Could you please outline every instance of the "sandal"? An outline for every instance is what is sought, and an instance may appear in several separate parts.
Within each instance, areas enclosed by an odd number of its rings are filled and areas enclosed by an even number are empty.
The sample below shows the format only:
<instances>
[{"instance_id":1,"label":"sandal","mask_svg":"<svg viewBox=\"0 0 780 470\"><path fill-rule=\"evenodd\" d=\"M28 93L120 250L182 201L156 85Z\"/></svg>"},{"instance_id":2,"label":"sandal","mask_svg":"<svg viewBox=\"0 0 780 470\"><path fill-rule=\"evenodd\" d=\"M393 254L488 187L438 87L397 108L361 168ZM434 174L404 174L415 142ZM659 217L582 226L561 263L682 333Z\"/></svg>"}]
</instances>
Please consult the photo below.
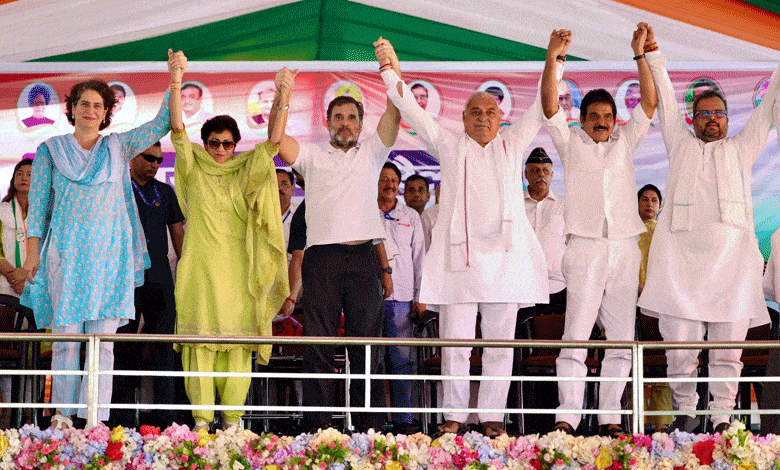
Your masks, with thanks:
<instances>
[{"instance_id":1,"label":"sandal","mask_svg":"<svg viewBox=\"0 0 780 470\"><path fill-rule=\"evenodd\" d=\"M206 430L208 432L210 425L210 423L203 421L197 421L195 425L192 429L192 432L198 433L202 430Z\"/></svg>"},{"instance_id":2,"label":"sandal","mask_svg":"<svg viewBox=\"0 0 780 470\"><path fill-rule=\"evenodd\" d=\"M554 427L552 431L561 431L566 434L570 435L574 435L575 430L574 429L568 422L563 421L560 421L556 422Z\"/></svg>"},{"instance_id":3,"label":"sandal","mask_svg":"<svg viewBox=\"0 0 780 470\"><path fill-rule=\"evenodd\" d=\"M489 421L487 422L483 422L482 425L483 432L482 433L485 437L492 438L496 438L502 435L506 435L507 433L500 422L494 421Z\"/></svg>"},{"instance_id":4,"label":"sandal","mask_svg":"<svg viewBox=\"0 0 780 470\"><path fill-rule=\"evenodd\" d=\"M437 436L443 436L444 434L453 433L457 435L461 435L465 434L468 428L465 424L452 420L447 420L446 422L438 426Z\"/></svg>"},{"instance_id":5,"label":"sandal","mask_svg":"<svg viewBox=\"0 0 780 470\"><path fill-rule=\"evenodd\" d=\"M55 429L62 430L68 429L73 427L73 422L71 418L63 415L58 412L51 418L51 427Z\"/></svg>"},{"instance_id":6,"label":"sandal","mask_svg":"<svg viewBox=\"0 0 780 470\"><path fill-rule=\"evenodd\" d=\"M616 439L623 435L627 434L623 427L618 424L610 423L612 424L604 424L599 426L599 435Z\"/></svg>"}]
</instances>

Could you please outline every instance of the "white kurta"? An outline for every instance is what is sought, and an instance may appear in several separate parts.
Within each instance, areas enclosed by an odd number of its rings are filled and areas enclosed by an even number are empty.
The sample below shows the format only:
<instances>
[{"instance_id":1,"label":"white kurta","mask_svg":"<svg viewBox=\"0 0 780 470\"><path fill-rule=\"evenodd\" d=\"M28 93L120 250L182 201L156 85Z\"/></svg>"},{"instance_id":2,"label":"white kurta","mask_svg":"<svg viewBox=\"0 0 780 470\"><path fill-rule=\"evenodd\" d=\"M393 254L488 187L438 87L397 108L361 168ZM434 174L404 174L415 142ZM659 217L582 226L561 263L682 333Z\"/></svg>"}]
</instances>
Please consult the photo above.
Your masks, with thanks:
<instances>
[{"instance_id":1,"label":"white kurta","mask_svg":"<svg viewBox=\"0 0 780 470\"><path fill-rule=\"evenodd\" d=\"M2 245L6 260L14 267L23 267L16 265L16 247L19 246L20 257L20 261L23 266L26 256L26 229L25 220L23 219L21 207L16 202L15 211L11 201L0 203L0 225L2 228ZM0 276L0 294L4 294L19 297L19 296L13 289L8 281L4 276Z\"/></svg>"},{"instance_id":2,"label":"white kurta","mask_svg":"<svg viewBox=\"0 0 780 470\"><path fill-rule=\"evenodd\" d=\"M551 191L540 201L533 200L526 189L524 196L526 214L530 223L536 234L545 254L548 270L549 290L550 294L562 291L566 286L562 270L562 262L566 246L566 237L564 231L564 199Z\"/></svg>"},{"instance_id":3,"label":"white kurta","mask_svg":"<svg viewBox=\"0 0 780 470\"><path fill-rule=\"evenodd\" d=\"M638 304L649 311L686 319L707 322L731 322L748 319L754 324L761 324L769 321L762 291L763 258L759 250L754 228L752 200L752 166L762 149L772 125L777 89L776 71L761 103L752 114L744 129L737 134L714 142L706 143L691 133L680 114L673 87L665 67L665 59L658 51L646 55L658 90L660 123L670 162L670 169L666 187L666 208L660 215L649 253L646 283ZM738 156L739 166L727 170L740 173L743 184L746 220L743 226L724 223L719 208L716 157L726 154ZM673 213L678 207L677 193L691 183L680 177L693 167L696 173L690 213L690 230L672 231Z\"/></svg>"},{"instance_id":4,"label":"white kurta","mask_svg":"<svg viewBox=\"0 0 780 470\"><path fill-rule=\"evenodd\" d=\"M505 128L484 148L462 132L457 134L442 127L417 104L407 84L402 98L397 91L398 76L391 70L382 73L391 100L400 110L402 117L418 134L431 154L441 165L441 187L439 218L433 229L431 245L424 259L420 299L423 303L448 304L490 302L534 304L548 302L547 267L542 249L526 217L523 198L522 175L525 151L544 120L539 96L528 111L514 124ZM454 231L465 231L465 248L462 253L453 253L452 236ZM453 218L464 225L453 228ZM465 267L458 266L462 255ZM464 212L454 214L458 206Z\"/></svg>"},{"instance_id":5,"label":"white kurta","mask_svg":"<svg viewBox=\"0 0 780 470\"><path fill-rule=\"evenodd\" d=\"M392 269L393 293L387 300L403 302L415 301L419 300L419 290L422 273L422 260L424 252L424 240L423 229L419 214L413 209L397 201L396 206L386 214L380 210L379 215L384 223L386 237L384 243L389 265Z\"/></svg>"}]
</instances>

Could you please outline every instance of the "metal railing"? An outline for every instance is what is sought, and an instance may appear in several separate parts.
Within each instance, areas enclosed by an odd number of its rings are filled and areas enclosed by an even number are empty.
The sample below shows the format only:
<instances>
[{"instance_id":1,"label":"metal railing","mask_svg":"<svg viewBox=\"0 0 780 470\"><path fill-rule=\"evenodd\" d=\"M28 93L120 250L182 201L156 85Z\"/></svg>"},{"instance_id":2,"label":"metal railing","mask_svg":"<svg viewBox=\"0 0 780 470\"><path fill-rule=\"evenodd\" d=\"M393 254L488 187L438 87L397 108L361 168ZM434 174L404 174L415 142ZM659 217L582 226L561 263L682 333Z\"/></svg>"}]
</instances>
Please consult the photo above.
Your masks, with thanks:
<instances>
[{"instance_id":1,"label":"metal railing","mask_svg":"<svg viewBox=\"0 0 780 470\"><path fill-rule=\"evenodd\" d=\"M41 333L8 333L3 340L22 343L41 342L82 342L87 344L88 369L83 371L31 369L0 370L0 375L15 376L76 375L87 376L88 403L32 403L22 402L0 403L0 408L87 408L87 426L98 424L98 410L103 408L164 410L238 410L268 412L274 411L299 412L315 411L344 413L363 412L386 413L390 412L429 413L466 412L556 414L617 414L630 416L634 433L644 431L644 416L681 415L735 414L735 410L645 411L643 393L645 384L683 382L780 382L780 377L742 377L650 378L644 376L643 358L645 351L663 349L780 349L779 341L743 342L692 342L684 343L650 342L507 340L464 339L460 340L423 338L405 339L398 338L292 337L280 336L264 337L157 335L128 334L122 335L60 335ZM347 366L344 373L329 373L311 374L272 372L229 373L184 371L100 370L99 359L99 346L102 341L150 342L216 344L331 345L363 345L366 350L365 370L361 373L351 372ZM392 345L419 347L460 347L630 349L632 357L632 371L628 377L597 377L517 376L509 377L487 376L465 376L370 374L372 346L386 347ZM467 408L419 407L407 408L370 407L371 381L384 379L427 381L467 380L482 381L516 381L559 382L563 381L596 382L616 381L632 384L632 408L628 410L572 409L548 409L524 408L521 402L517 408L500 407L487 409ZM325 378L347 380L345 406L319 407L276 405L257 405L249 406L156 404L122 404L100 403L97 384L100 376L116 375L133 376L158 376L162 373L172 377L235 377L301 379ZM348 385L350 380L366 380L366 385L362 405L352 403ZM762 414L780 414L778 409L765 410L738 410L742 413Z\"/></svg>"}]
</instances>

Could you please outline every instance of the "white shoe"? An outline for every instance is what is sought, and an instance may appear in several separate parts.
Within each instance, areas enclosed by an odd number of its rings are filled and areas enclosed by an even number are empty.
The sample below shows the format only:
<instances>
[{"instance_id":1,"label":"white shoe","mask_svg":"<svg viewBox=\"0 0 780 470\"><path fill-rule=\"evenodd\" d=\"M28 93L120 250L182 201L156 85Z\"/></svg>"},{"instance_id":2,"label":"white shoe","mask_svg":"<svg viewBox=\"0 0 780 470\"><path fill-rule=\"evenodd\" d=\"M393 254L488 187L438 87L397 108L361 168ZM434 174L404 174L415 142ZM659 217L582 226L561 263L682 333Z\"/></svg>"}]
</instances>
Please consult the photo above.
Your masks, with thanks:
<instances>
[{"instance_id":1,"label":"white shoe","mask_svg":"<svg viewBox=\"0 0 780 470\"><path fill-rule=\"evenodd\" d=\"M194 427L193 427L192 431L197 433L204 428L207 432L209 429L210 423L203 421L197 421Z\"/></svg>"}]
</instances>

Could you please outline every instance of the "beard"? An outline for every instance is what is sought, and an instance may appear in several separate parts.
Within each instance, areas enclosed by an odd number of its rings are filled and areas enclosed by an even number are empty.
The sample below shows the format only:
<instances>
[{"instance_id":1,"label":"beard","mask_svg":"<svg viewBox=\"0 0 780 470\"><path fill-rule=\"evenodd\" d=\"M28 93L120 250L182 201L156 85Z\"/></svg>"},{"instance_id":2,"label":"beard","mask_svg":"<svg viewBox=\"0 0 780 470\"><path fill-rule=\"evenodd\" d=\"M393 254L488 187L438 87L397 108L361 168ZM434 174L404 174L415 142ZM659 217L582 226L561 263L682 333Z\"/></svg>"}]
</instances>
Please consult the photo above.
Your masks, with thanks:
<instances>
[{"instance_id":1,"label":"beard","mask_svg":"<svg viewBox=\"0 0 780 470\"><path fill-rule=\"evenodd\" d=\"M329 134L330 132L331 142L335 143L339 147L349 147L354 145L357 141L357 136L350 132L344 135L341 131L345 130L349 131L345 126L337 130L335 129L330 129Z\"/></svg>"}]
</instances>

